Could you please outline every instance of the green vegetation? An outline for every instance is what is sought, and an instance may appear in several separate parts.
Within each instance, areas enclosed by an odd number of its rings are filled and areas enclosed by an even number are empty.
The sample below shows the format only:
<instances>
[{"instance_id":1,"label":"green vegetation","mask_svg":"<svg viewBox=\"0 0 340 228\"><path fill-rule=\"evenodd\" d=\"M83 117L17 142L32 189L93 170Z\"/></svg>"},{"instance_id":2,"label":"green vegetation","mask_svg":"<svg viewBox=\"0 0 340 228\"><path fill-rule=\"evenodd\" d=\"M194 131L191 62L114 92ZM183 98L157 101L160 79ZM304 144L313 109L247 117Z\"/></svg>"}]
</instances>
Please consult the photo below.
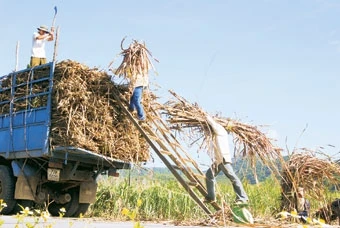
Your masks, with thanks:
<instances>
[{"instance_id":1,"label":"green vegetation","mask_svg":"<svg viewBox=\"0 0 340 228\"><path fill-rule=\"evenodd\" d=\"M145 227L141 225L140 221L139 221L137 216L139 211L139 207L141 206L142 202L140 199L138 199L137 204L135 209L131 210L127 209L128 208L123 208L122 213L123 215L127 216L130 220L135 221L134 228L143 228Z\"/></svg>"},{"instance_id":2,"label":"green vegetation","mask_svg":"<svg viewBox=\"0 0 340 228\"><path fill-rule=\"evenodd\" d=\"M104 177L99 180L99 185L97 195L97 201L90 208L86 216L103 217L109 217L110 219L139 221L146 220L159 221L164 220L187 221L201 221L207 218L206 214L203 211L191 198L184 189L175 179L167 169L163 168L155 172L144 170L133 170L130 172L124 173L118 178ZM243 179L245 189L249 196L250 200L249 209L255 219L274 219L276 215L280 212L281 200L281 188L278 179L269 176L258 184L251 184L249 180ZM223 175L217 176L217 201L223 201L230 205L235 199L235 195L229 180ZM313 213L321 207L326 202L319 202L310 198L311 204L311 212ZM336 192L329 191L325 197L330 201L340 195ZM133 214L129 215L126 210Z\"/></svg>"},{"instance_id":3,"label":"green vegetation","mask_svg":"<svg viewBox=\"0 0 340 228\"><path fill-rule=\"evenodd\" d=\"M95 204L91 205L89 215L101 217L108 217L118 219L126 219L122 213L124 208L139 208L138 219L143 220L161 220L174 219L174 218L182 220L189 218L201 218L205 215L196 205L178 182L174 180L158 181L148 180L145 178L131 180L131 185L129 185L127 179L121 182L120 179L107 178L100 181L97 193L97 200ZM141 205L138 205L139 200L141 200Z\"/></svg>"},{"instance_id":4,"label":"green vegetation","mask_svg":"<svg viewBox=\"0 0 340 228\"><path fill-rule=\"evenodd\" d=\"M123 175L119 178L103 178L99 181L99 185L97 195L97 202L91 206L87 216L110 217L118 220L127 218L122 214L123 208L138 208L138 220L196 220L206 218L205 214L195 203L180 184L175 179L170 173L158 172L152 176L145 172L139 172L139 174ZM256 217L272 216L279 211L280 203L280 185L274 179L268 178L263 182L255 186L244 181L244 186L250 198L250 205L252 214ZM217 178L218 184L217 190L218 194L218 200L222 200L228 204L235 200L235 195L229 180L222 175ZM139 201L141 199L141 204L137 205Z\"/></svg>"}]
</instances>

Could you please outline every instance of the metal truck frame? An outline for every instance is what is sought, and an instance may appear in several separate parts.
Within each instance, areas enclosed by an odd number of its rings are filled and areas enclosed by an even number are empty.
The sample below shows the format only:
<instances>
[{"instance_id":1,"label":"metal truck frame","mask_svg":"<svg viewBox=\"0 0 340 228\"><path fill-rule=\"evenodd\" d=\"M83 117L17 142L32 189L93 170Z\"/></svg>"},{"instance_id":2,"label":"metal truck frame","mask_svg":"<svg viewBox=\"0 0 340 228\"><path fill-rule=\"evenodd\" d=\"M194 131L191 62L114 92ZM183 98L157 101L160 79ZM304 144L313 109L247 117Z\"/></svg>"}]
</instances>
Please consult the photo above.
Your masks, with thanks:
<instances>
[{"instance_id":1,"label":"metal truck frame","mask_svg":"<svg viewBox=\"0 0 340 228\"><path fill-rule=\"evenodd\" d=\"M18 205L25 207L35 204L46 204L50 213L54 216L58 216L61 208L66 208L65 216L72 217L77 217L82 213L86 212L90 204L96 201L97 177L101 174L106 173L112 176L116 176L119 169L130 169L132 164L117 160L80 148L61 146L50 146L50 140L53 81L55 62L51 62L46 64L11 73L0 78L0 199L4 200L7 205L0 213L5 214L12 214L22 209ZM36 87L42 88L37 92Z\"/></svg>"}]
</instances>

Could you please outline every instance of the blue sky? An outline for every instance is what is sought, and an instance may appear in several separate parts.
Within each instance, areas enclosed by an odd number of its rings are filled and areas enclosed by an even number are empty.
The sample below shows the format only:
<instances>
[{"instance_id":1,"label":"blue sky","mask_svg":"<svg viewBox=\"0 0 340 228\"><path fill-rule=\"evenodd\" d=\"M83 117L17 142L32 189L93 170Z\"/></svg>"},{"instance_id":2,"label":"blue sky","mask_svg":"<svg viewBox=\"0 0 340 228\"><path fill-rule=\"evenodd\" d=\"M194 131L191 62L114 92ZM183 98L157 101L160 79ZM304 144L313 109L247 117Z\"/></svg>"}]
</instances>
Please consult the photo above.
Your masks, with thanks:
<instances>
[{"instance_id":1,"label":"blue sky","mask_svg":"<svg viewBox=\"0 0 340 228\"><path fill-rule=\"evenodd\" d=\"M191 102L196 102L205 110L213 114L219 112L224 116L238 119L243 122L258 125L269 125L262 130L277 138L277 144L292 151L294 147L306 147L312 149L325 146L325 152L331 155L338 153L340 145L340 107L339 103L340 93L340 2L336 0L222 0L200 1L186 0L156 1L152 0L140 1L114 1L110 0L92 1L38 0L34 1L0 0L1 57L0 66L0 75L4 75L14 70L16 42L20 41L19 62L19 69L25 68L29 61L32 35L41 24L51 25L55 6L58 8L56 23L60 29L57 61L71 59L104 70L120 51L120 41L127 35L126 46L134 39L145 41L148 48L160 62L154 64L159 75L151 74L151 89L160 86L156 93L164 99L168 97L167 89L171 89ZM48 58L52 60L53 44L47 45ZM121 62L117 58L116 66ZM335 147L327 147L328 143Z\"/></svg>"}]
</instances>

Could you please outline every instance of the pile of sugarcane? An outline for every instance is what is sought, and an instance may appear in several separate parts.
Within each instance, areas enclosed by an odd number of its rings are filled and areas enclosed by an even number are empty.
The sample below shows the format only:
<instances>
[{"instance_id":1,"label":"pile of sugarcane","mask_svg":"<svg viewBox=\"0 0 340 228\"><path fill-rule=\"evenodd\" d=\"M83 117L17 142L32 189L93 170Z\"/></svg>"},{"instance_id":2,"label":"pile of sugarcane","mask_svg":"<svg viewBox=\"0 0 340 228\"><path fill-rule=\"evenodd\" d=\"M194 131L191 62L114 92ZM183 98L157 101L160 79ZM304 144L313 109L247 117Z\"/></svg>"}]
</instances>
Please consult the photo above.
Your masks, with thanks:
<instances>
[{"instance_id":1,"label":"pile of sugarcane","mask_svg":"<svg viewBox=\"0 0 340 228\"><path fill-rule=\"evenodd\" d=\"M11 78L10 76L6 76L8 77L1 78L0 84L1 82L0 104L0 115L5 114L9 114L10 110L11 91Z\"/></svg>"},{"instance_id":2,"label":"pile of sugarcane","mask_svg":"<svg viewBox=\"0 0 340 228\"><path fill-rule=\"evenodd\" d=\"M149 147L145 140L130 122L122 111L120 106L116 102L111 91L116 91L125 101L129 99L130 95L126 85L118 85L112 82L110 76L106 73L97 69L91 69L84 65L71 60L58 63L55 68L52 107L52 115L51 142L52 146L73 146L82 148L114 158L120 159L126 161L145 161L149 159ZM144 102L152 102L149 100L144 100Z\"/></svg>"},{"instance_id":3,"label":"pile of sugarcane","mask_svg":"<svg viewBox=\"0 0 340 228\"><path fill-rule=\"evenodd\" d=\"M282 191L282 200L281 209L284 210L290 211L296 208L297 202L296 196L298 187L303 187L308 199L310 197L319 200L320 204L327 204L325 197L326 187L332 185L339 183L340 173L340 167L337 163L330 160L327 156L308 149L299 149L301 150L296 150L289 156L289 160L283 164L282 171L282 179L281 183Z\"/></svg>"},{"instance_id":4,"label":"pile of sugarcane","mask_svg":"<svg viewBox=\"0 0 340 228\"><path fill-rule=\"evenodd\" d=\"M1 85L0 102L4 102L0 106L0 114L9 114L9 107L12 97L12 93L11 89L12 83L15 83L16 87L15 91L13 91L14 95L13 97L15 100L13 108L15 112L22 111L26 110L30 108L35 108L42 107L47 105L47 95L34 96L40 93L45 92L48 88L49 83L48 80L38 80L44 77L48 77L50 68L46 67L47 68L36 69L33 74L33 71L27 71L16 73L12 73L8 75L1 80ZM17 98L22 98L26 97L25 99L21 99L17 100Z\"/></svg>"},{"instance_id":5,"label":"pile of sugarcane","mask_svg":"<svg viewBox=\"0 0 340 228\"><path fill-rule=\"evenodd\" d=\"M247 158L254 164L257 157L267 164L271 164L272 168L276 169L276 165L272 163L280 154L280 149L274 146L271 140L255 126L249 125L233 119L213 116L214 120L220 124L230 133L234 136L234 140L236 156L240 155ZM176 131L183 132L184 129L188 129L189 134L187 134L191 141L201 141L200 148L206 148L211 140L211 132L206 121L206 117L208 114L201 109L197 104L192 104L172 91L169 92L174 96L175 100L171 100L164 104L162 108L165 115L172 129Z\"/></svg>"},{"instance_id":6,"label":"pile of sugarcane","mask_svg":"<svg viewBox=\"0 0 340 228\"><path fill-rule=\"evenodd\" d=\"M106 73L95 68L91 69L88 67L75 61L67 60L56 64L54 74L54 78L52 94L52 110L50 140L51 146L71 146L86 149L109 157L133 162L140 161L147 161L150 157L148 144L126 117L121 108L116 102L112 93L114 91L121 96L123 101L129 101L130 95L127 85L119 85L112 82L111 77ZM50 66L19 73L12 73L1 80L0 107L0 114L9 114L9 105L12 100L11 87L12 83L15 83L16 87L14 94L14 98L26 98L13 101L13 108L14 112L22 111L47 106L48 94L42 95L38 95L44 92L48 92L49 88L49 80ZM149 95L143 101L146 111L155 96ZM46 78L46 80L38 80L42 78Z\"/></svg>"},{"instance_id":7,"label":"pile of sugarcane","mask_svg":"<svg viewBox=\"0 0 340 228\"><path fill-rule=\"evenodd\" d=\"M121 46L122 52L119 54L123 56L123 60L117 69L110 69L116 75L124 78L130 80L135 76L139 74L143 75L147 75L150 69L154 67L152 63L149 58L149 56L152 57L151 53L146 47L145 43L141 43L135 40L134 39L130 45L129 44L129 48L125 49L123 47L124 38L121 42ZM113 62L112 60L109 67L110 67ZM158 62L158 60L154 58L154 60Z\"/></svg>"}]
</instances>

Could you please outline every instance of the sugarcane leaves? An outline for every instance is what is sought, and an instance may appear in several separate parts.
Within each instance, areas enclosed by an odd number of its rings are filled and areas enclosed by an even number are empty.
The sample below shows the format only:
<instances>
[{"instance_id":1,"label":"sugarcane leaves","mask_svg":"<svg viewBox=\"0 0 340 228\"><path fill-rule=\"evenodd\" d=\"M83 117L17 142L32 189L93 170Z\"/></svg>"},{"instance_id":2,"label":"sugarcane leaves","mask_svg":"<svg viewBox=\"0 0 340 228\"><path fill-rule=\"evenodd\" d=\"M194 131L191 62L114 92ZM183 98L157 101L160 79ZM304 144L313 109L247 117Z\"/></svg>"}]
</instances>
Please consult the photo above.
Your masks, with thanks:
<instances>
[{"instance_id":1,"label":"sugarcane leaves","mask_svg":"<svg viewBox=\"0 0 340 228\"><path fill-rule=\"evenodd\" d=\"M124 37L121 42L121 47L122 51L118 54L124 57L120 65L116 69L112 68L110 70L116 75L120 77L131 80L132 77L138 74L147 75L149 70L153 69L155 73L156 72L153 64L149 57L151 57L154 61L159 62L156 58L153 58L151 53L146 47L145 42L139 42L136 40L132 40L132 41L128 48L124 49L123 44L126 38ZM114 60L110 62L109 68L113 64Z\"/></svg>"},{"instance_id":2,"label":"sugarcane leaves","mask_svg":"<svg viewBox=\"0 0 340 228\"><path fill-rule=\"evenodd\" d=\"M240 155L243 157L248 157L251 161L255 162L255 157L259 157L264 162L277 158L280 154L281 149L275 146L269 138L255 126L251 125L229 118L218 116L213 116L214 120L223 126L227 131L233 135L233 140L235 147L235 151L236 155ZM182 132L188 130L191 139L195 142L201 139L203 141L200 147L205 148L209 145L211 133L206 120L207 113L202 110L196 103L192 104L171 90L169 91L175 99L168 101L163 107L163 113L167 116L167 120L173 130Z\"/></svg>"}]
</instances>

